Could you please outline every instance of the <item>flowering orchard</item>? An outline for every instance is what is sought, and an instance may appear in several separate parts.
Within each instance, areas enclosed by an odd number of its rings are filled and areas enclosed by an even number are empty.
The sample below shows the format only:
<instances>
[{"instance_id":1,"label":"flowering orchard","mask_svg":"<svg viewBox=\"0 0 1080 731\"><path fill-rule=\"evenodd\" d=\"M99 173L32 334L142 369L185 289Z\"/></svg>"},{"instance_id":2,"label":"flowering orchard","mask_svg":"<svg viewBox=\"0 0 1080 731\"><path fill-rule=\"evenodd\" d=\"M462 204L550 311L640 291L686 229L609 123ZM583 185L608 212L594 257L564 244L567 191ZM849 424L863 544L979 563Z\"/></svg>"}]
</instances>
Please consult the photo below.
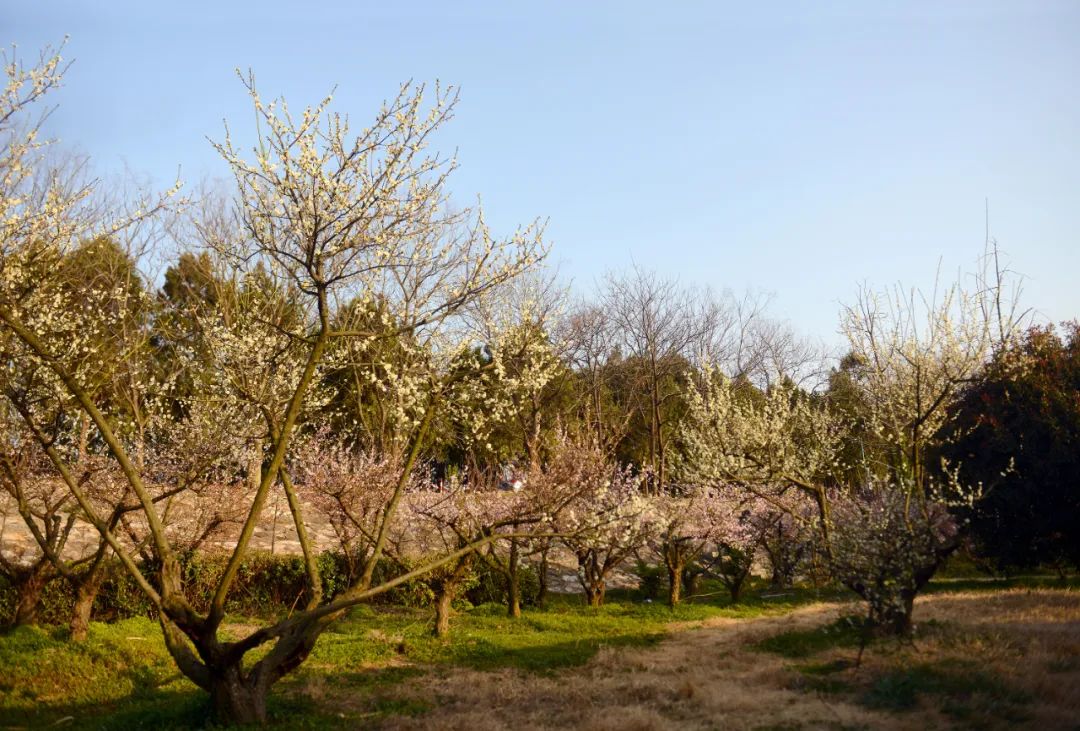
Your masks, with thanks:
<instances>
[{"instance_id":1,"label":"flowering orchard","mask_svg":"<svg viewBox=\"0 0 1080 731\"><path fill-rule=\"evenodd\" d=\"M1026 321L994 250L971 282L940 288L938 296L865 291L840 316L849 352L839 363L768 315L761 297L689 288L646 272L609 275L592 300L575 301L544 261L548 248L538 221L501 236L489 230L481 208L458 206L448 190L457 159L438 154L436 140L459 104L453 87L405 84L359 129L326 100L300 111L260 95L253 75L240 76L258 123L251 139L229 126L213 146L232 175L232 192L183 197L180 189L110 201L84 161L60 156L40 128L67 65L48 50L31 64L7 56L0 108L0 471L5 525L19 523L28 540L0 546L0 568L14 624L35 622L49 583L60 582L72 599L72 639L84 638L103 582L122 576L157 620L176 669L207 694L218 723L264 722L271 687L306 661L322 634L354 606L416 586L434 608L434 633L446 637L455 608L481 577L496 577L509 617L519 617L526 600L542 605L556 567L569 568L589 606L603 605L610 583L635 563L662 573L672 608L696 594L702 580L717 582L736 603L759 574L783 588L816 575L815 565L866 601L870 619L885 632L909 632L914 598L965 537L964 515L996 481L974 478L944 447L963 438L964 393L994 353L1008 351ZM222 628L268 515L283 506L302 566L303 590L236 636ZM196 551L221 553L220 571L198 583L184 573ZM539 572L536 599L523 597L531 572ZM159 286L151 262L171 261Z\"/></svg>"}]
</instances>

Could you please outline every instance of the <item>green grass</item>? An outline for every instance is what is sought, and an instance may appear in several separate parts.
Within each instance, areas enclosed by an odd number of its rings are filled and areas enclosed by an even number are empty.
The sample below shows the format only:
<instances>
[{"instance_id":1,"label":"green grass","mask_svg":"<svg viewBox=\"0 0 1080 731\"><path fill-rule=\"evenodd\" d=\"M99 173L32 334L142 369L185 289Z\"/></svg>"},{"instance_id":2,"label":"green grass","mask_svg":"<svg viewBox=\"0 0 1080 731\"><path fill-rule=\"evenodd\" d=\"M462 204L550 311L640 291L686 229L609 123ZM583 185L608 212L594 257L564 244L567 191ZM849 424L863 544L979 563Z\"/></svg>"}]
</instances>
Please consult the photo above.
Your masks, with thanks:
<instances>
[{"instance_id":1,"label":"green grass","mask_svg":"<svg viewBox=\"0 0 1080 731\"><path fill-rule=\"evenodd\" d=\"M795 605L790 602L772 602L760 599L734 606L718 603L685 603L672 610L663 604L635 602L617 595L601 608L585 608L577 597L555 597L545 610L526 610L520 619L508 618L502 605L484 605L454 617L449 639L439 640L430 635L431 611L361 607L323 636L311 658L311 663L349 670L386 662L397 658L423 665L451 665L482 669L509 667L542 673L585 663L603 646L650 645L665 637L669 623L701 621L715 616L746 617L788 611Z\"/></svg>"},{"instance_id":2,"label":"green grass","mask_svg":"<svg viewBox=\"0 0 1080 731\"><path fill-rule=\"evenodd\" d=\"M781 613L815 598L809 591L774 600L749 597L745 603L731 607L720 595L671 609L662 604L634 601L630 592L612 592L608 605L595 609L584 607L578 597L554 597L547 610L526 609L520 620L509 619L501 606L485 605L455 615L448 640L431 637L431 609L361 606L323 635L306 663L272 692L269 707L270 717L291 728L341 728L386 715L415 715L427 710L425 703L388 697L386 692L407 678L434 669L460 667L487 669L510 667L542 674L585 663L603 646L652 645L666 635L669 623L701 621L715 616L749 617ZM203 727L207 713L207 696L179 674L165 650L157 622L139 618L109 624L93 623L86 643L71 643L64 628L21 628L0 637L0 728L60 725L69 728L118 729L175 729ZM320 684L360 699L346 710L327 711L311 700L309 691Z\"/></svg>"},{"instance_id":3,"label":"green grass","mask_svg":"<svg viewBox=\"0 0 1080 731\"><path fill-rule=\"evenodd\" d=\"M157 623L144 619L132 619L112 625L93 623L86 643L70 643L65 629L20 628L0 638L0 713L6 725L29 726L47 725L71 717L73 726L107 728L120 726L85 724L86 716L115 712L122 715L134 709L140 715L156 706L166 707L170 718L184 718L196 696L195 687L180 676L164 648Z\"/></svg>"}]
</instances>

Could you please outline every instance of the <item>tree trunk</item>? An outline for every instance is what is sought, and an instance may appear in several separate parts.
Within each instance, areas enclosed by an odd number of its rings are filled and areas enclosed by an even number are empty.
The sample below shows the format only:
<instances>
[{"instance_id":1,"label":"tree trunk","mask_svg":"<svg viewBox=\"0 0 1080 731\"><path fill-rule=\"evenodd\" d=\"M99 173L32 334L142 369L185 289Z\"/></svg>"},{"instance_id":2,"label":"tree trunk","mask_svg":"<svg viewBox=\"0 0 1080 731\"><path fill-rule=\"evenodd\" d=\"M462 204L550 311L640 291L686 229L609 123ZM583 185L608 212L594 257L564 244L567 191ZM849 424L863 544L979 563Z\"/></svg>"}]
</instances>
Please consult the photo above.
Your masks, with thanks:
<instances>
[{"instance_id":1,"label":"tree trunk","mask_svg":"<svg viewBox=\"0 0 1080 731\"><path fill-rule=\"evenodd\" d=\"M668 604L670 607L674 607L681 601L682 595L682 565L668 563L667 568L669 581Z\"/></svg>"},{"instance_id":2,"label":"tree trunk","mask_svg":"<svg viewBox=\"0 0 1080 731\"><path fill-rule=\"evenodd\" d=\"M454 595L452 588L445 583L440 586L436 596L435 606L436 612L433 633L437 638L444 638L449 635L450 621L450 617Z\"/></svg>"},{"instance_id":3,"label":"tree trunk","mask_svg":"<svg viewBox=\"0 0 1080 731\"><path fill-rule=\"evenodd\" d=\"M902 637L910 634L912 630L912 601L901 601L901 604L885 603L871 603L869 621L880 635Z\"/></svg>"},{"instance_id":4,"label":"tree trunk","mask_svg":"<svg viewBox=\"0 0 1080 731\"><path fill-rule=\"evenodd\" d=\"M913 602L917 592L910 589L902 589L896 592L880 591L874 596L863 596L867 599L869 606L869 622L877 634L885 636L903 637L911 634L912 626Z\"/></svg>"},{"instance_id":5,"label":"tree trunk","mask_svg":"<svg viewBox=\"0 0 1080 731\"><path fill-rule=\"evenodd\" d=\"M507 611L508 616L515 619L521 617L520 577L518 570L513 570L510 575L508 583L507 600Z\"/></svg>"},{"instance_id":6,"label":"tree trunk","mask_svg":"<svg viewBox=\"0 0 1080 731\"><path fill-rule=\"evenodd\" d=\"M71 639L75 641L82 641L86 639L94 602L99 592L104 573L96 568L77 585L71 620Z\"/></svg>"},{"instance_id":7,"label":"tree trunk","mask_svg":"<svg viewBox=\"0 0 1080 731\"><path fill-rule=\"evenodd\" d=\"M770 587L774 589L781 589L788 588L788 582L786 576L786 572L780 567L775 559L770 556L771 565L771 569Z\"/></svg>"},{"instance_id":8,"label":"tree trunk","mask_svg":"<svg viewBox=\"0 0 1080 731\"><path fill-rule=\"evenodd\" d=\"M587 604L592 607L598 607L603 604L606 587L606 571L593 550L584 550L577 553L579 570L578 575L579 582L585 593Z\"/></svg>"},{"instance_id":9,"label":"tree trunk","mask_svg":"<svg viewBox=\"0 0 1080 731\"><path fill-rule=\"evenodd\" d=\"M732 604L738 604L741 599L741 594L745 581L745 576L742 576L729 583L728 587Z\"/></svg>"},{"instance_id":10,"label":"tree trunk","mask_svg":"<svg viewBox=\"0 0 1080 731\"><path fill-rule=\"evenodd\" d=\"M17 596L16 605L12 623L13 627L34 624L40 607L41 597L45 587L52 577L51 564L43 559L28 570L16 586Z\"/></svg>"},{"instance_id":11,"label":"tree trunk","mask_svg":"<svg viewBox=\"0 0 1080 731\"><path fill-rule=\"evenodd\" d=\"M512 618L520 618L521 614L520 577L518 550L518 541L515 537L510 543L510 554L508 562L507 583L507 602L508 616Z\"/></svg>"},{"instance_id":12,"label":"tree trunk","mask_svg":"<svg viewBox=\"0 0 1080 731\"><path fill-rule=\"evenodd\" d=\"M684 568L682 572L683 576L682 582L685 588L684 593L686 597L692 597L698 592L701 575L699 571L688 570Z\"/></svg>"},{"instance_id":13,"label":"tree trunk","mask_svg":"<svg viewBox=\"0 0 1080 731\"><path fill-rule=\"evenodd\" d=\"M539 585L536 600L536 606L542 609L545 607L548 594L548 555L550 548L550 540L547 540L540 554L540 560L538 568L538 579Z\"/></svg>"},{"instance_id":14,"label":"tree trunk","mask_svg":"<svg viewBox=\"0 0 1080 731\"><path fill-rule=\"evenodd\" d=\"M452 612L452 603L464 581L469 577L476 554L470 553L458 559L449 574L435 581L435 591L436 597L435 606L436 612L433 633L436 637L443 638L449 634L449 622ZM459 544L463 549L465 544Z\"/></svg>"},{"instance_id":15,"label":"tree trunk","mask_svg":"<svg viewBox=\"0 0 1080 731\"><path fill-rule=\"evenodd\" d=\"M655 487L653 480L655 479L656 465L656 451L655 428L655 423L650 412L649 452L649 465L650 469L648 475L648 481L646 485L647 494L652 494Z\"/></svg>"},{"instance_id":16,"label":"tree trunk","mask_svg":"<svg viewBox=\"0 0 1080 731\"><path fill-rule=\"evenodd\" d=\"M603 605L606 589L606 583L602 580L595 582L589 582L585 589L587 605L591 607L599 607Z\"/></svg>"},{"instance_id":17,"label":"tree trunk","mask_svg":"<svg viewBox=\"0 0 1080 731\"><path fill-rule=\"evenodd\" d=\"M266 708L267 688L249 678L245 677L239 664L217 671L212 675L210 692L213 718L214 722L223 726L265 724L267 720Z\"/></svg>"}]
</instances>

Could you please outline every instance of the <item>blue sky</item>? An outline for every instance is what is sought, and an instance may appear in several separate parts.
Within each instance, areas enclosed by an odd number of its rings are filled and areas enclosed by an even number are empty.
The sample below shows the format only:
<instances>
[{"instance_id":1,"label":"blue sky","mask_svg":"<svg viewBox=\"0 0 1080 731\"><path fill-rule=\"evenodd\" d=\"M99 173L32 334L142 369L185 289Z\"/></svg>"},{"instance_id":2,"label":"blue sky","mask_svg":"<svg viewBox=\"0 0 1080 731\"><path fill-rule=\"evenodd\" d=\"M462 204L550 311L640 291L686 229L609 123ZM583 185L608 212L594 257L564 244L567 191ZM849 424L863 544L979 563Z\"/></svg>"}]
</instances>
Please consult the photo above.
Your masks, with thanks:
<instances>
[{"instance_id":1,"label":"blue sky","mask_svg":"<svg viewBox=\"0 0 1080 731\"><path fill-rule=\"evenodd\" d=\"M0 7L0 42L15 43L26 56L70 34L65 56L76 59L48 126L53 136L91 155L103 176L129 169L164 186L180 171L189 183L227 173L205 139L220 138L224 117L242 139L252 139L253 114L233 69L254 69L264 96L284 95L295 108L316 102L336 83L335 107L361 124L404 79L448 81L463 87L457 117L438 138L441 147L458 150L461 166L451 188L464 201L480 193L492 225L505 231L536 216L548 217L554 257L584 295L604 270L636 264L714 288L753 289L774 293L773 312L803 332L835 343L838 302L850 301L859 283L931 285L939 260L948 275L973 262L983 248L985 199L989 198L991 231L1027 280L1027 302L1053 321L1080 316L1080 2L777 3L238 3L61 2L38 0Z\"/></svg>"}]
</instances>

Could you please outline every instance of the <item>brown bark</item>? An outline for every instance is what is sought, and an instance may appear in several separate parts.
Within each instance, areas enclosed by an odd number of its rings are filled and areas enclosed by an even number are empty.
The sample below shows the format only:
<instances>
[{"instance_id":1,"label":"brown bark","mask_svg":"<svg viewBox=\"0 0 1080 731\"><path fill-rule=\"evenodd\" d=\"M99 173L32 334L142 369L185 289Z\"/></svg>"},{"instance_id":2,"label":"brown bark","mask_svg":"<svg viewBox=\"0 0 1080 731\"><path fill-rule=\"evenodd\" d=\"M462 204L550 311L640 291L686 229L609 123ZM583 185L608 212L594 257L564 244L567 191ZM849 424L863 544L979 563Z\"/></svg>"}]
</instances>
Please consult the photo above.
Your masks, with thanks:
<instances>
[{"instance_id":1,"label":"brown bark","mask_svg":"<svg viewBox=\"0 0 1080 731\"><path fill-rule=\"evenodd\" d=\"M33 624L36 620L41 603L41 598L45 587L54 575L51 564L46 559L41 559L31 567L27 568L25 573L18 580L16 586L17 596L15 610L11 625L15 627Z\"/></svg>"},{"instance_id":2,"label":"brown bark","mask_svg":"<svg viewBox=\"0 0 1080 731\"><path fill-rule=\"evenodd\" d=\"M436 613L433 633L436 637L444 638L449 635L450 623L450 619L453 597L452 591L444 584L437 593L435 605Z\"/></svg>"},{"instance_id":3,"label":"brown bark","mask_svg":"<svg viewBox=\"0 0 1080 731\"><path fill-rule=\"evenodd\" d=\"M71 631L71 639L75 641L81 641L86 640L94 602L99 592L101 584L104 577L104 571L96 567L89 575L85 577L76 587L75 598L70 625Z\"/></svg>"},{"instance_id":4,"label":"brown bark","mask_svg":"<svg viewBox=\"0 0 1080 731\"><path fill-rule=\"evenodd\" d=\"M512 538L510 544L510 552L507 575L507 596L506 596L508 616L512 618L521 618L520 568L518 539Z\"/></svg>"},{"instance_id":5,"label":"brown bark","mask_svg":"<svg viewBox=\"0 0 1080 731\"><path fill-rule=\"evenodd\" d=\"M538 581L539 585L536 600L536 607L543 609L546 605L549 590L548 583L548 556L551 544L550 539L547 539L540 553L540 560L538 568Z\"/></svg>"},{"instance_id":6,"label":"brown bark","mask_svg":"<svg viewBox=\"0 0 1080 731\"><path fill-rule=\"evenodd\" d=\"M668 605L674 607L681 601L682 589L682 565L677 565L668 564L667 568L669 581Z\"/></svg>"},{"instance_id":7,"label":"brown bark","mask_svg":"<svg viewBox=\"0 0 1080 731\"><path fill-rule=\"evenodd\" d=\"M700 571L691 571L684 577L685 595L688 597L692 597L699 592L700 582L702 575Z\"/></svg>"},{"instance_id":8,"label":"brown bark","mask_svg":"<svg viewBox=\"0 0 1080 731\"><path fill-rule=\"evenodd\" d=\"M585 594L587 605L597 607L602 605L606 591L606 578L613 564L603 563L599 560L595 552L591 550L586 550L578 553L577 557L579 569L578 577Z\"/></svg>"},{"instance_id":9,"label":"brown bark","mask_svg":"<svg viewBox=\"0 0 1080 731\"><path fill-rule=\"evenodd\" d=\"M588 606L593 607L599 607L603 605L606 592L606 583L603 578L596 580L587 582L585 586L585 595Z\"/></svg>"},{"instance_id":10,"label":"brown bark","mask_svg":"<svg viewBox=\"0 0 1080 731\"><path fill-rule=\"evenodd\" d=\"M897 602L870 602L869 622L876 633L886 636L903 637L911 634L912 624L913 603L915 596L915 591L901 591Z\"/></svg>"},{"instance_id":11,"label":"brown bark","mask_svg":"<svg viewBox=\"0 0 1080 731\"><path fill-rule=\"evenodd\" d=\"M436 612L433 632L436 637L442 638L447 636L449 632L449 623L452 612L452 604L462 584L469 575L475 558L475 553L469 553L458 560L448 575L434 582L436 598L435 605ZM465 548L461 544L459 548Z\"/></svg>"},{"instance_id":12,"label":"brown bark","mask_svg":"<svg viewBox=\"0 0 1080 731\"><path fill-rule=\"evenodd\" d=\"M728 583L728 587L732 604L738 604L741 599L741 595L748 573L746 572L735 577Z\"/></svg>"},{"instance_id":13,"label":"brown bark","mask_svg":"<svg viewBox=\"0 0 1080 731\"><path fill-rule=\"evenodd\" d=\"M238 663L212 674L210 684L211 707L213 719L216 723L227 726L265 724L267 720L266 701L268 688L263 684L245 675Z\"/></svg>"},{"instance_id":14,"label":"brown bark","mask_svg":"<svg viewBox=\"0 0 1080 731\"><path fill-rule=\"evenodd\" d=\"M665 475L666 450L663 438L663 424L659 391L659 378L654 374L653 391L653 425L656 443L655 461L654 465L657 483L655 487L655 494L659 494L664 489Z\"/></svg>"},{"instance_id":15,"label":"brown bark","mask_svg":"<svg viewBox=\"0 0 1080 731\"><path fill-rule=\"evenodd\" d=\"M520 580L519 572L515 569L511 573L509 580L507 602L508 616L515 619L521 617L521 603Z\"/></svg>"}]
</instances>

